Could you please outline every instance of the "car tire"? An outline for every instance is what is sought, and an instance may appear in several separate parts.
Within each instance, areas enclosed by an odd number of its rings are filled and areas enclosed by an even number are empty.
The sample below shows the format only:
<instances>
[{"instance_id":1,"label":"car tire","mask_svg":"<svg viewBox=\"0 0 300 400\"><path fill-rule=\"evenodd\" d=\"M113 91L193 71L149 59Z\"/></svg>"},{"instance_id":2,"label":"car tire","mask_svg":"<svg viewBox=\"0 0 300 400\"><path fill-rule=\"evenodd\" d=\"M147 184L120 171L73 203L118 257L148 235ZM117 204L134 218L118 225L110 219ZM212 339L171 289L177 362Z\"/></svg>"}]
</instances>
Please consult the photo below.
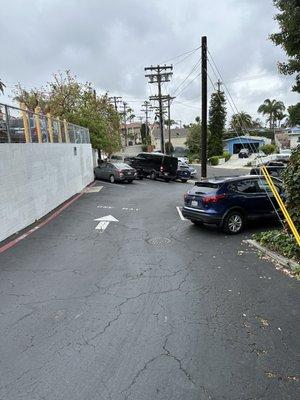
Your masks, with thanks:
<instances>
[{"instance_id":1,"label":"car tire","mask_svg":"<svg viewBox=\"0 0 300 400\"><path fill-rule=\"evenodd\" d=\"M203 222L198 220L191 220L191 222L197 226L203 226Z\"/></svg>"},{"instance_id":2,"label":"car tire","mask_svg":"<svg viewBox=\"0 0 300 400\"><path fill-rule=\"evenodd\" d=\"M181 179L182 184L183 183L185 183L189 180L185 179Z\"/></svg>"},{"instance_id":3,"label":"car tire","mask_svg":"<svg viewBox=\"0 0 300 400\"><path fill-rule=\"evenodd\" d=\"M166 181L164 182L168 182L166 183L170 182L170 180L172 179L168 178L163 179Z\"/></svg>"},{"instance_id":4,"label":"car tire","mask_svg":"<svg viewBox=\"0 0 300 400\"><path fill-rule=\"evenodd\" d=\"M115 179L114 175L110 175L109 179L110 181L110 183L115 183Z\"/></svg>"},{"instance_id":5,"label":"car tire","mask_svg":"<svg viewBox=\"0 0 300 400\"><path fill-rule=\"evenodd\" d=\"M156 174L153 170L150 175L150 179L152 180L156 180Z\"/></svg>"},{"instance_id":6,"label":"car tire","mask_svg":"<svg viewBox=\"0 0 300 400\"><path fill-rule=\"evenodd\" d=\"M133 180L131 179L126 181L129 183L129 184L133 182Z\"/></svg>"},{"instance_id":7,"label":"car tire","mask_svg":"<svg viewBox=\"0 0 300 400\"><path fill-rule=\"evenodd\" d=\"M237 210L233 210L228 213L225 218L222 225L222 228L225 233L233 235L238 234L243 230L245 222L245 218L243 214L239 211Z\"/></svg>"}]
</instances>

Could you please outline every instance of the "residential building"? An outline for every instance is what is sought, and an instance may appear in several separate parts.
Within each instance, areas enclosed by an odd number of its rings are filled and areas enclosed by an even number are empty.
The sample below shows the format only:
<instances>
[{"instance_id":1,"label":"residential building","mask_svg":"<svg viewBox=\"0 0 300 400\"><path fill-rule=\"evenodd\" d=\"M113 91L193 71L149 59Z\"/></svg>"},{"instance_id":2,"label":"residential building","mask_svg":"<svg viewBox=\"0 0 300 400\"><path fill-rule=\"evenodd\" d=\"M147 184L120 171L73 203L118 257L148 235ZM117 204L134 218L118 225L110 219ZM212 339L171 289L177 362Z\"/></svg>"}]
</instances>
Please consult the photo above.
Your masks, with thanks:
<instances>
[{"instance_id":1,"label":"residential building","mask_svg":"<svg viewBox=\"0 0 300 400\"><path fill-rule=\"evenodd\" d=\"M288 128L287 129L287 133L289 137L290 141L290 147L291 149L297 147L299 144L300 146L300 126L294 126L296 127Z\"/></svg>"}]
</instances>

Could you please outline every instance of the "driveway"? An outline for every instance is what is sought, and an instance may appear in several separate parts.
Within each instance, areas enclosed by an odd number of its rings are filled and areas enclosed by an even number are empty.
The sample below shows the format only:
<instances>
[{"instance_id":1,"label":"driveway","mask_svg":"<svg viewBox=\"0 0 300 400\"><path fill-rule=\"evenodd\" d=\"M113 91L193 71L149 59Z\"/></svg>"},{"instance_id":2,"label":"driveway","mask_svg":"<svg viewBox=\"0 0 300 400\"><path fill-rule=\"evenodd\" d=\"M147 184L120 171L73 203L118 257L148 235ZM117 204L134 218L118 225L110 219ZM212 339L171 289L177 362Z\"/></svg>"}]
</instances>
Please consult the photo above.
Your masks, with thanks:
<instances>
[{"instance_id":1,"label":"driveway","mask_svg":"<svg viewBox=\"0 0 300 400\"><path fill-rule=\"evenodd\" d=\"M99 192L85 194L56 218L0 256L0 400L22 400L142 400L198 400L299 399L299 292L299 282L283 275L268 261L260 258L241 241L263 227L252 227L240 236L229 237L212 228L199 228L180 218L178 210L189 184L157 182L146 180L129 185L98 182L102 187Z\"/></svg>"}]
</instances>

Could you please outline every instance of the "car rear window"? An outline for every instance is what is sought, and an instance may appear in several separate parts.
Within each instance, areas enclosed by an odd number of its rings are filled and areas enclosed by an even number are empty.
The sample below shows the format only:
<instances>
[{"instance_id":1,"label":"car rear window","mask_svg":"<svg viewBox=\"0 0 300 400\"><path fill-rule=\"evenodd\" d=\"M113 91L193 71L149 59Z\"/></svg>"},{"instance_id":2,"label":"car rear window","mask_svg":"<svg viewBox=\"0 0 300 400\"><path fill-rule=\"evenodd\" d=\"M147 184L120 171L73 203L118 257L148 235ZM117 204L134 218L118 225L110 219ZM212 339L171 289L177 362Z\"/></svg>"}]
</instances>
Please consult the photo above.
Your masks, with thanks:
<instances>
[{"instance_id":1,"label":"car rear window","mask_svg":"<svg viewBox=\"0 0 300 400\"><path fill-rule=\"evenodd\" d=\"M222 183L203 182L197 182L196 181L195 186L197 186L197 194L201 194L212 193L217 192L217 191L220 187Z\"/></svg>"},{"instance_id":2,"label":"car rear window","mask_svg":"<svg viewBox=\"0 0 300 400\"><path fill-rule=\"evenodd\" d=\"M114 166L119 169L126 169L131 168L128 164L122 163L113 163Z\"/></svg>"}]
</instances>

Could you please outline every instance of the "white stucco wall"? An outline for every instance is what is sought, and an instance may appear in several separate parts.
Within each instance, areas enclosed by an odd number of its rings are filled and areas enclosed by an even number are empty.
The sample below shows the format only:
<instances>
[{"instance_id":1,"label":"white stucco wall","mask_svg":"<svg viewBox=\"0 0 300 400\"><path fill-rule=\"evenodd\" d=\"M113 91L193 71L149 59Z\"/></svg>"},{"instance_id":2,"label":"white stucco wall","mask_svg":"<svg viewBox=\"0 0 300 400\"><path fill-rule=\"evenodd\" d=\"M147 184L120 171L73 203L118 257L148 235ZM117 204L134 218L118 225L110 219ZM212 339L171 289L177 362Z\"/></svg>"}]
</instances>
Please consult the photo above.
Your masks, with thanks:
<instances>
[{"instance_id":1,"label":"white stucco wall","mask_svg":"<svg viewBox=\"0 0 300 400\"><path fill-rule=\"evenodd\" d=\"M290 135L290 148L292 149L298 146L300 143L298 140L300 140L300 135Z\"/></svg>"},{"instance_id":2,"label":"white stucco wall","mask_svg":"<svg viewBox=\"0 0 300 400\"><path fill-rule=\"evenodd\" d=\"M45 215L72 196L80 191L93 180L93 167L92 150L90 144L75 144L45 143L11 144L5 143L0 145L0 241L24 228ZM74 146L77 150L77 155L74 154Z\"/></svg>"}]
</instances>

